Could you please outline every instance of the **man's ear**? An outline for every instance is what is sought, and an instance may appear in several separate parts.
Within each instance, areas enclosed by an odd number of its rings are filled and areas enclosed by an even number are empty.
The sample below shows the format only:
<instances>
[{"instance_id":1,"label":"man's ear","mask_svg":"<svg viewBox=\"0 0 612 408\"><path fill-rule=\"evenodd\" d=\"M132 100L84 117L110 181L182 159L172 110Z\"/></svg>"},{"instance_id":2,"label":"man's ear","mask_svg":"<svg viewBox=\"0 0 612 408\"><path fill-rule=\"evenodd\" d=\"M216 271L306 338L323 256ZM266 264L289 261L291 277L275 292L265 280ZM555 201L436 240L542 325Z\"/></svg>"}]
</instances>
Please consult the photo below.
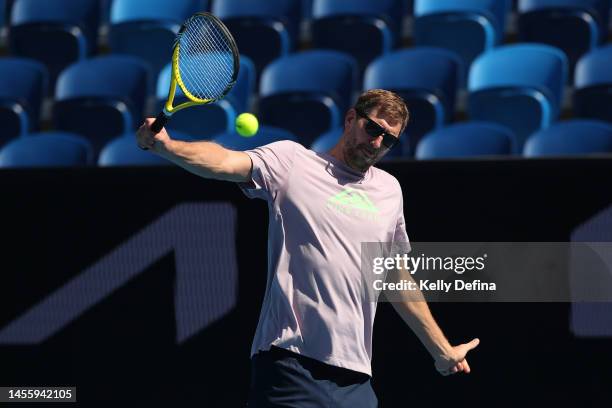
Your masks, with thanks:
<instances>
[{"instance_id":1,"label":"man's ear","mask_svg":"<svg viewBox=\"0 0 612 408\"><path fill-rule=\"evenodd\" d=\"M346 113L344 123L344 128L345 130L350 128L355 120L356 120L356 112L354 108L352 108Z\"/></svg>"}]
</instances>

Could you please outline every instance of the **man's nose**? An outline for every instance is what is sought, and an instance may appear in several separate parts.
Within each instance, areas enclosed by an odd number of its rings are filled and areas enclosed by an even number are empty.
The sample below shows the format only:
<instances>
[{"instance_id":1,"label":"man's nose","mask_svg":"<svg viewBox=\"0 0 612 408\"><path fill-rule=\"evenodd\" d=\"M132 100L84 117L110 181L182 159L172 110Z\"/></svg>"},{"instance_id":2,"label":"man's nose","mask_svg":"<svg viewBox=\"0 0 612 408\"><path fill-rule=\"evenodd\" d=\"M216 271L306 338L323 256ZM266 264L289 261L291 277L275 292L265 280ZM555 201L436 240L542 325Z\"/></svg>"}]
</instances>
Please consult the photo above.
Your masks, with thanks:
<instances>
[{"instance_id":1,"label":"man's nose","mask_svg":"<svg viewBox=\"0 0 612 408\"><path fill-rule=\"evenodd\" d=\"M371 144L374 148L379 149L381 146L383 138L382 134L378 136L373 138L372 139Z\"/></svg>"}]
</instances>

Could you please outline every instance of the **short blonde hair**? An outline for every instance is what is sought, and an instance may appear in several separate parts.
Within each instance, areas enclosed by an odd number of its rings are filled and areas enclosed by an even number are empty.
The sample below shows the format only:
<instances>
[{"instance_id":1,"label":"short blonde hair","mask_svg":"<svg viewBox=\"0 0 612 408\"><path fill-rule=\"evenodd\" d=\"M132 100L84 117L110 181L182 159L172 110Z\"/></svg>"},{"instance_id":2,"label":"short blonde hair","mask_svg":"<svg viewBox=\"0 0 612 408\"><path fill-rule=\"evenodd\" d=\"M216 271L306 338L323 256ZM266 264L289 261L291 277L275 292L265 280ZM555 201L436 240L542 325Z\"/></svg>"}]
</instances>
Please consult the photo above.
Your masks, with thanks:
<instances>
[{"instance_id":1,"label":"short blonde hair","mask_svg":"<svg viewBox=\"0 0 612 408\"><path fill-rule=\"evenodd\" d=\"M373 109L378 108L380 114L388 116L393 120L400 122L402 123L400 134L403 132L409 120L409 111L403 99L397 93L382 89L373 89L365 92L360 95L354 107L356 110L360 110L368 115Z\"/></svg>"}]
</instances>

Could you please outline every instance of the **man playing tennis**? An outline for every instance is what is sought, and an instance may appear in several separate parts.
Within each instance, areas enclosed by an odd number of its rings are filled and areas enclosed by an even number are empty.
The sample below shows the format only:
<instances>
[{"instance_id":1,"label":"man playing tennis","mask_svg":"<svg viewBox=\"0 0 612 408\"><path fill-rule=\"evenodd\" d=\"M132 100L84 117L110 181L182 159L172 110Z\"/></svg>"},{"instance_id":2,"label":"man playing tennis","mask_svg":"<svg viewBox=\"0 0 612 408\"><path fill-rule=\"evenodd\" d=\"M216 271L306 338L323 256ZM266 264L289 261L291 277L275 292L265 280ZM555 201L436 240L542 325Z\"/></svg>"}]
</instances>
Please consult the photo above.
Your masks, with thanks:
<instances>
[{"instance_id":1,"label":"man playing tennis","mask_svg":"<svg viewBox=\"0 0 612 408\"><path fill-rule=\"evenodd\" d=\"M402 99L394 93L382 89L364 92L345 116L343 136L329 153L316 153L290 141L280 141L245 152L231 151L211 142L184 142L172 140L164 129L155 136L149 129L154 119L147 119L137 134L137 144L200 176L237 182L248 197L267 200L269 208L269 227L268 276L265 296L252 347L252 381L248 407L352 407L377 407L377 400L371 385L372 334L376 303L364 300L360 268L361 242L402 242L409 248L403 213L403 198L400 185L393 176L373 166L398 140L408 121L408 111ZM434 358L435 368L443 375L471 372L465 354L479 344L478 339L456 346L451 346L434 320L425 302L404 301L392 303Z\"/></svg>"}]
</instances>

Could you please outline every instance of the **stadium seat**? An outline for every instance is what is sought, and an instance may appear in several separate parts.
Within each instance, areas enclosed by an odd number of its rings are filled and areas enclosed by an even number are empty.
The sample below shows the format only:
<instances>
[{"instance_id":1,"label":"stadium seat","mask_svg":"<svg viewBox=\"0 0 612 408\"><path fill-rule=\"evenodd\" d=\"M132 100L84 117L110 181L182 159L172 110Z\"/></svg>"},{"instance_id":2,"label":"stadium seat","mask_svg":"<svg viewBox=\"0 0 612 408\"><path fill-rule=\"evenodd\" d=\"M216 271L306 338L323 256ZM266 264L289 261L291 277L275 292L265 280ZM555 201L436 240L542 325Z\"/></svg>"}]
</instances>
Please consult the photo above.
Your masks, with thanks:
<instances>
[{"instance_id":1,"label":"stadium seat","mask_svg":"<svg viewBox=\"0 0 612 408\"><path fill-rule=\"evenodd\" d=\"M39 60L48 68L52 87L60 72L70 64L93 55L97 50L97 37L100 15L100 6L97 0L16 0L13 5L10 21L11 26L9 31L8 42L9 51L12 55Z\"/></svg>"},{"instance_id":2,"label":"stadium seat","mask_svg":"<svg viewBox=\"0 0 612 408\"><path fill-rule=\"evenodd\" d=\"M110 19L110 10L112 2L112 0L100 0L101 13L100 24L102 26L107 27L109 23Z\"/></svg>"},{"instance_id":3,"label":"stadium seat","mask_svg":"<svg viewBox=\"0 0 612 408\"><path fill-rule=\"evenodd\" d=\"M302 19L305 21L310 21L312 17L312 14L313 0L301 0L302 8Z\"/></svg>"},{"instance_id":4,"label":"stadium seat","mask_svg":"<svg viewBox=\"0 0 612 408\"><path fill-rule=\"evenodd\" d=\"M144 116L146 97L148 71L146 65L139 59L129 56L108 55L94 58L74 64L62 72L57 82L52 117L54 128L79 134L88 137L97 151L111 138L136 129Z\"/></svg>"},{"instance_id":5,"label":"stadium seat","mask_svg":"<svg viewBox=\"0 0 612 408\"><path fill-rule=\"evenodd\" d=\"M412 156L421 137L432 130L437 129L452 121L454 116L456 95L462 76L462 64L458 55L445 49L429 47L415 47L394 52L376 59L367 67L364 78L364 89L387 89L398 93L406 101L410 114L410 119L404 135L401 139L401 146L390 151L387 155L396 156Z\"/></svg>"},{"instance_id":6,"label":"stadium seat","mask_svg":"<svg viewBox=\"0 0 612 408\"><path fill-rule=\"evenodd\" d=\"M6 145L0 150L0 167L63 167L91 165L94 161L94 153L93 148L89 142L84 138L74 134L59 132L44 132L42 133L37 133L14 139Z\"/></svg>"},{"instance_id":7,"label":"stadium seat","mask_svg":"<svg viewBox=\"0 0 612 408\"><path fill-rule=\"evenodd\" d=\"M0 0L0 28L4 28L6 24L6 17L7 5L6 0Z\"/></svg>"},{"instance_id":8,"label":"stadium seat","mask_svg":"<svg viewBox=\"0 0 612 408\"><path fill-rule=\"evenodd\" d=\"M36 61L18 58L0 58L0 123L2 123L2 130L0 134L0 145L13 138L33 131L38 130L43 99L48 85L48 74L45 66Z\"/></svg>"},{"instance_id":9,"label":"stadium seat","mask_svg":"<svg viewBox=\"0 0 612 408\"><path fill-rule=\"evenodd\" d=\"M310 147L311 150L322 153L330 150L336 145L340 138L343 132L343 128L341 127L329 131L321 135L317 138L313 142Z\"/></svg>"},{"instance_id":10,"label":"stadium seat","mask_svg":"<svg viewBox=\"0 0 612 408\"><path fill-rule=\"evenodd\" d=\"M403 0L337 0L333 1L325 0L313 0L313 6L311 28L312 43L315 48L324 49L332 49L345 52L355 57L362 71L375 58L389 52L400 42L403 11Z\"/></svg>"},{"instance_id":11,"label":"stadium seat","mask_svg":"<svg viewBox=\"0 0 612 408\"><path fill-rule=\"evenodd\" d=\"M597 119L612 122L612 44L596 49L583 56L578 62L576 66L574 83L575 87L575 91L573 97L573 108L575 116L585 118Z\"/></svg>"},{"instance_id":12,"label":"stadium seat","mask_svg":"<svg viewBox=\"0 0 612 408\"><path fill-rule=\"evenodd\" d=\"M299 36L301 5L300 0L269 0L263 1L241 0L218 0L213 2L212 7L213 14L222 19L234 37L241 53L247 55L253 60L259 75L265 66L275 59L288 54L295 49L299 41Z\"/></svg>"},{"instance_id":13,"label":"stadium seat","mask_svg":"<svg viewBox=\"0 0 612 408\"><path fill-rule=\"evenodd\" d=\"M456 158L511 155L517 151L513 132L507 128L494 123L474 121L454 124L432 132L426 135L419 143L417 147L415 157L419 159Z\"/></svg>"},{"instance_id":14,"label":"stadium seat","mask_svg":"<svg viewBox=\"0 0 612 408\"><path fill-rule=\"evenodd\" d=\"M101 151L98 158L98 166L104 167L119 166L138 166L161 165L171 165L172 163L156 154L140 149L137 145L135 135L133 132L118 137L107 143ZM193 140L190 136L176 131L172 131L170 136L174 139L188 141Z\"/></svg>"},{"instance_id":15,"label":"stadium seat","mask_svg":"<svg viewBox=\"0 0 612 408\"><path fill-rule=\"evenodd\" d=\"M511 0L414 0L414 41L416 45L446 48L459 54L465 66L469 67L473 60L482 53L489 50L498 45L503 43L507 17L511 9Z\"/></svg>"},{"instance_id":16,"label":"stadium seat","mask_svg":"<svg viewBox=\"0 0 612 408\"><path fill-rule=\"evenodd\" d=\"M287 129L297 136L302 144L308 147L317 136L331 129L342 126L344 114L350 107L356 84L357 65L354 59L346 54L330 50L312 50L293 54L275 61L263 70L260 86L258 113L260 121L264 124Z\"/></svg>"},{"instance_id":17,"label":"stadium seat","mask_svg":"<svg viewBox=\"0 0 612 408\"><path fill-rule=\"evenodd\" d=\"M151 92L154 88L154 82L162 68L171 60L173 45L178 31L184 20L195 12L200 11L201 5L200 0L114 0L111 6L109 31L108 36L109 48L112 53L133 55L142 59L148 63L151 69Z\"/></svg>"},{"instance_id":18,"label":"stadium seat","mask_svg":"<svg viewBox=\"0 0 612 408\"><path fill-rule=\"evenodd\" d=\"M2 18L0 26L3 27L8 26L13 5L15 0L0 0L0 6L2 6L2 9L0 11L0 15Z\"/></svg>"},{"instance_id":19,"label":"stadium seat","mask_svg":"<svg viewBox=\"0 0 612 408\"><path fill-rule=\"evenodd\" d=\"M468 112L471 119L497 122L512 129L517 138L519 150L530 134L548 126L556 120L560 113L567 73L567 59L563 52L556 48L547 45L533 44L515 44L497 48L477 58L470 69L468 87Z\"/></svg>"},{"instance_id":20,"label":"stadium seat","mask_svg":"<svg viewBox=\"0 0 612 408\"><path fill-rule=\"evenodd\" d=\"M176 112L166 126L168 129L177 130L191 135L198 138L207 139L217 134L230 131L233 129L236 116L236 110L228 99L223 99L217 102L201 106L196 106ZM156 113L162 111L167 98L171 79L171 71L172 67L170 63L161 72L157 83L156 102ZM181 88L177 86L175 100L173 104L175 106L187 100L183 95Z\"/></svg>"},{"instance_id":21,"label":"stadium seat","mask_svg":"<svg viewBox=\"0 0 612 408\"><path fill-rule=\"evenodd\" d=\"M231 102L237 113L247 112L251 110L251 102L255 94L256 84L256 70L253 61L249 58L241 54L240 59L240 65L238 77L235 85L225 98Z\"/></svg>"},{"instance_id":22,"label":"stadium seat","mask_svg":"<svg viewBox=\"0 0 612 408\"><path fill-rule=\"evenodd\" d=\"M548 128L535 133L526 142L523 153L525 157L558 156L595 154L612 154L612 124L605 122L593 120L583 120L575 119L557 123Z\"/></svg>"},{"instance_id":23,"label":"stadium seat","mask_svg":"<svg viewBox=\"0 0 612 408\"><path fill-rule=\"evenodd\" d=\"M571 74L576 63L581 56L607 39L611 0L518 0L518 33L519 41L542 43L557 47L565 52L569 61Z\"/></svg>"},{"instance_id":24,"label":"stadium seat","mask_svg":"<svg viewBox=\"0 0 612 408\"><path fill-rule=\"evenodd\" d=\"M289 131L283 129L267 126L261 126L256 135L252 137L242 137L235 132L220 134L213 138L215 142L229 149L240 151L252 149L256 147L265 145L276 141L287 140L298 141L296 137Z\"/></svg>"}]
</instances>

